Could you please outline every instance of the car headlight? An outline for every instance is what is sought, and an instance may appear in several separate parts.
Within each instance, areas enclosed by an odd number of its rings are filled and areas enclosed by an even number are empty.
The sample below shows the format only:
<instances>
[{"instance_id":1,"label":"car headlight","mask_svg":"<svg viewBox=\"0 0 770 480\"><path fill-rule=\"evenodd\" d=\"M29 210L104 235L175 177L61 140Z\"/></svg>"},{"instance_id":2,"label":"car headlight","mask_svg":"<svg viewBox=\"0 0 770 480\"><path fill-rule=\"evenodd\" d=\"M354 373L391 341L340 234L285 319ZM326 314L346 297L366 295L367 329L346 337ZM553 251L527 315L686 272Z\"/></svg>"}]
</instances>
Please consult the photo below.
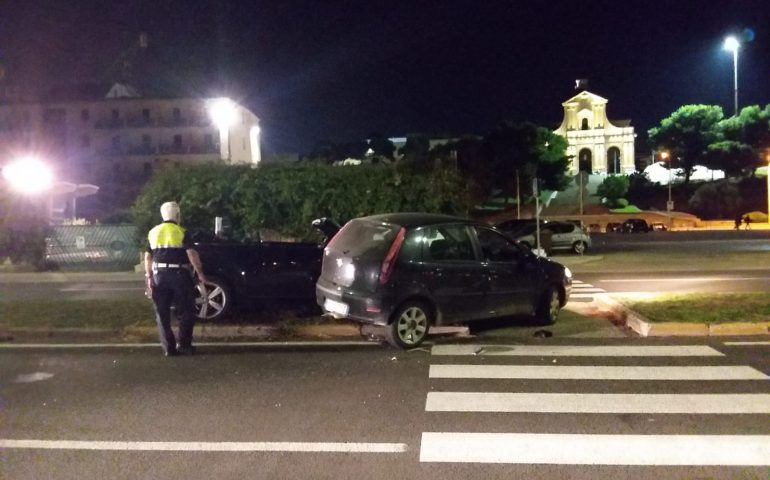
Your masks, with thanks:
<instances>
[{"instance_id":1,"label":"car headlight","mask_svg":"<svg viewBox=\"0 0 770 480\"><path fill-rule=\"evenodd\" d=\"M572 278L572 274L571 270L567 267L565 265L564 270L565 277L568 279L570 279Z\"/></svg>"}]
</instances>

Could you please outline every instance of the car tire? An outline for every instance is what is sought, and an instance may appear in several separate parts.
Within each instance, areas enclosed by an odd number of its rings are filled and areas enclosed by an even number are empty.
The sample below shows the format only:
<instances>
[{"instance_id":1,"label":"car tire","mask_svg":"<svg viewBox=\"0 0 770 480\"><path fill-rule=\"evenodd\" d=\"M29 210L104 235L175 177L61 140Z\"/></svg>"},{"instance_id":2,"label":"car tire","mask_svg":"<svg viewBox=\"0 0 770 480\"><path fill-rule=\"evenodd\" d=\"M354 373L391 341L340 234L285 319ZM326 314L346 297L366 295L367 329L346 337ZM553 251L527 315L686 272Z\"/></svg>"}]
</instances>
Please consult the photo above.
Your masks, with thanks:
<instances>
[{"instance_id":1,"label":"car tire","mask_svg":"<svg viewBox=\"0 0 770 480\"><path fill-rule=\"evenodd\" d=\"M573 243L572 247L572 251L577 254L584 254L587 249L587 245L585 242L581 241L577 241Z\"/></svg>"},{"instance_id":2,"label":"car tire","mask_svg":"<svg viewBox=\"0 0 770 480\"><path fill-rule=\"evenodd\" d=\"M541 325L552 325L557 321L561 308L561 300L559 290L555 287L548 287L540 298L536 310L536 318Z\"/></svg>"},{"instance_id":3,"label":"car tire","mask_svg":"<svg viewBox=\"0 0 770 480\"><path fill-rule=\"evenodd\" d=\"M394 314L391 322L386 329L386 338L389 343L396 348L405 349L416 348L424 341L428 334L430 327L433 323L433 314L431 309L423 302L419 301L407 301L398 308Z\"/></svg>"},{"instance_id":4,"label":"car tire","mask_svg":"<svg viewBox=\"0 0 770 480\"><path fill-rule=\"evenodd\" d=\"M199 320L215 322L225 317L231 309L233 301L231 290L227 284L217 277L207 277L206 284L196 283L195 294L195 313Z\"/></svg>"}]
</instances>

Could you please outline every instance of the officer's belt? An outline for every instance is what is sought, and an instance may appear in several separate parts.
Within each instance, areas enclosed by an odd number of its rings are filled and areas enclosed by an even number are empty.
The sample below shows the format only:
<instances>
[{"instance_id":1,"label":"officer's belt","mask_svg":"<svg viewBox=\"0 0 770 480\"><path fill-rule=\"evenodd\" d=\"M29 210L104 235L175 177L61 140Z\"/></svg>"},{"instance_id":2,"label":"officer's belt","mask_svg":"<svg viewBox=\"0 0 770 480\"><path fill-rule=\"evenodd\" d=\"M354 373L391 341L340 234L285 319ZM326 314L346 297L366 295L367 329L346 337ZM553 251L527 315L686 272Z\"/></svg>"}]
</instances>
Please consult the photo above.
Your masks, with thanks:
<instances>
[{"instance_id":1,"label":"officer's belt","mask_svg":"<svg viewBox=\"0 0 770 480\"><path fill-rule=\"evenodd\" d=\"M153 269L165 268L172 269L184 268L188 268L191 266L188 264L180 264L162 263L154 262L153 265Z\"/></svg>"}]
</instances>

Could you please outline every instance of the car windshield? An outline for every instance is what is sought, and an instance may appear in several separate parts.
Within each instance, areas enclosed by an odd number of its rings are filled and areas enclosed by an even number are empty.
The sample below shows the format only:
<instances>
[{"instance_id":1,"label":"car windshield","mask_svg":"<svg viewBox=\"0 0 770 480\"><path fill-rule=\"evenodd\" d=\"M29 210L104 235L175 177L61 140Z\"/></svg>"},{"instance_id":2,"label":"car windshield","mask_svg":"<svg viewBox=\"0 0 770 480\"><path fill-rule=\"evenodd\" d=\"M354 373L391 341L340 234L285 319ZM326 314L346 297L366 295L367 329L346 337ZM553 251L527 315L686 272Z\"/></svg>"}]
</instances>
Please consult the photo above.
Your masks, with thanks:
<instances>
[{"instance_id":1,"label":"car windshield","mask_svg":"<svg viewBox=\"0 0 770 480\"><path fill-rule=\"evenodd\" d=\"M387 252L395 237L398 231L401 227L396 225L371 222L363 220L355 220L348 223L334 238L328 247L347 256L355 257L366 256L384 256Z\"/></svg>"}]
</instances>

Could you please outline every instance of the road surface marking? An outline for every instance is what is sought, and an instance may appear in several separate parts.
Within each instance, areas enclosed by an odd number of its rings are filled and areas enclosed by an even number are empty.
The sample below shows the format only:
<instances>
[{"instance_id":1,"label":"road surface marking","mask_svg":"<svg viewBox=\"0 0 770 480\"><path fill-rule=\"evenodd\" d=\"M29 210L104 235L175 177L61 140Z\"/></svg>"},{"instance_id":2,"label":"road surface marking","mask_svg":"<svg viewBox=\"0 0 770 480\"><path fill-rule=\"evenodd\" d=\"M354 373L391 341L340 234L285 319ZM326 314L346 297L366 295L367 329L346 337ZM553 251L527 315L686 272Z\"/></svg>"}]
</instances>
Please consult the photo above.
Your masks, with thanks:
<instances>
[{"instance_id":1,"label":"road surface marking","mask_svg":"<svg viewBox=\"0 0 770 480\"><path fill-rule=\"evenodd\" d=\"M67 287L59 289L62 292L91 292L114 291L136 291L145 290L145 287Z\"/></svg>"},{"instance_id":2,"label":"road surface marking","mask_svg":"<svg viewBox=\"0 0 770 480\"><path fill-rule=\"evenodd\" d=\"M431 351L432 355L445 355L462 356L473 355L496 356L616 356L624 357L659 356L673 357L690 356L724 356L724 354L708 346L702 345L637 346L569 346L517 345L489 345L467 344L465 345L434 345Z\"/></svg>"},{"instance_id":3,"label":"road surface marking","mask_svg":"<svg viewBox=\"0 0 770 480\"><path fill-rule=\"evenodd\" d=\"M755 369L747 366L689 366L685 367L667 366L642 367L636 366L553 366L523 365L453 365L430 365L429 378L527 379L604 380L691 380L695 381L718 380L768 380L770 377Z\"/></svg>"},{"instance_id":4,"label":"road surface marking","mask_svg":"<svg viewBox=\"0 0 770 480\"><path fill-rule=\"evenodd\" d=\"M195 347L219 347L223 348L234 347L283 347L328 346L336 347L353 346L380 346L378 342L358 341L290 341L282 342L274 341L272 342L196 342ZM83 349L106 348L160 348L160 344L156 342L154 343L70 343L65 344L43 343L16 344L6 343L0 343L0 350L5 349Z\"/></svg>"},{"instance_id":5,"label":"road surface marking","mask_svg":"<svg viewBox=\"0 0 770 480\"><path fill-rule=\"evenodd\" d=\"M748 466L761 466L770 465L770 436L688 435L614 435L471 433L424 432L422 436L420 462L502 463L525 464L595 465L671 465Z\"/></svg>"},{"instance_id":6,"label":"road surface marking","mask_svg":"<svg viewBox=\"0 0 770 480\"><path fill-rule=\"evenodd\" d=\"M93 450L144 451L180 451L203 452L330 452L353 453L402 453L407 451L407 445L402 443L367 443L345 442L147 442L113 441L28 440L0 439L0 448L15 449Z\"/></svg>"},{"instance_id":7,"label":"road surface marking","mask_svg":"<svg viewBox=\"0 0 770 480\"><path fill-rule=\"evenodd\" d=\"M617 413L646 414L770 414L770 394L581 394L559 393L511 393L489 392L428 392L425 411L440 412L571 413Z\"/></svg>"},{"instance_id":8,"label":"road surface marking","mask_svg":"<svg viewBox=\"0 0 770 480\"><path fill-rule=\"evenodd\" d=\"M673 277L668 277L666 278L634 278L614 279L600 279L599 282L606 283L637 282L684 282L682 281L699 282L726 281L745 281L768 280L770 277Z\"/></svg>"},{"instance_id":9,"label":"road surface marking","mask_svg":"<svg viewBox=\"0 0 770 480\"><path fill-rule=\"evenodd\" d=\"M770 341L747 341L741 342L738 341L734 342L723 342L724 345L729 346L744 346L765 345L770 345Z\"/></svg>"}]
</instances>

